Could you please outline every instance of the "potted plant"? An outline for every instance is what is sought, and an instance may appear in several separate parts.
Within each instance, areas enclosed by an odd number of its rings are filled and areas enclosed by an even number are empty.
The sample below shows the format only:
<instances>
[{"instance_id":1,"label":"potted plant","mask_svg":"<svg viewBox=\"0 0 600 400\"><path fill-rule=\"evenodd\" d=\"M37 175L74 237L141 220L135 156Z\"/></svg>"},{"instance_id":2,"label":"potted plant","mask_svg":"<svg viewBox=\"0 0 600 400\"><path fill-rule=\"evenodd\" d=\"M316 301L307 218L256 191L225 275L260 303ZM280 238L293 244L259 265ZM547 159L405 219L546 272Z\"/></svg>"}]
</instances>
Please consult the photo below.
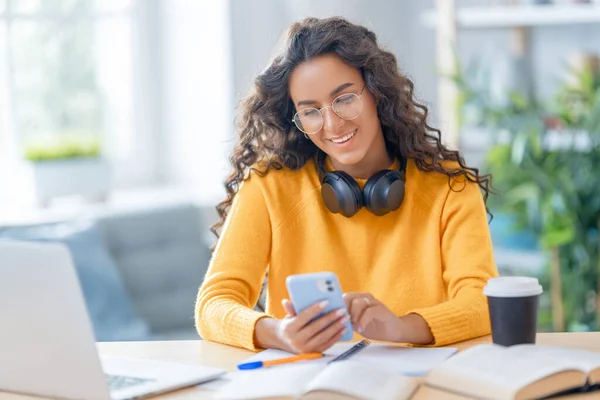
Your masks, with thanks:
<instances>
[{"instance_id":1,"label":"potted plant","mask_svg":"<svg viewBox=\"0 0 600 400\"><path fill-rule=\"evenodd\" d=\"M78 195L89 201L103 201L107 199L110 186L110 170L107 160L101 156L101 150L100 141L97 136L80 133L71 133L58 136L33 139L26 142L24 148L24 157L32 164L36 197L39 204L43 206L48 206L53 198L74 195Z\"/></svg>"},{"instance_id":2,"label":"potted plant","mask_svg":"<svg viewBox=\"0 0 600 400\"><path fill-rule=\"evenodd\" d=\"M500 106L489 102L485 95L486 91L471 87L462 72L454 78L464 96L464 103L479 109L480 123L499 135L492 135L494 142L487 155L487 169L493 174L495 187L499 193L491 202L492 209L511 213L516 222L516 227L531 229L539 239L539 245L547 255L548 267L543 277L550 289L550 307L541 313L541 324L556 331L569 330L596 330L600 328L600 186L597 181L600 168L600 71L591 64L574 72L560 90L554 105L541 105L517 93L510 93L509 101Z\"/></svg>"}]
</instances>

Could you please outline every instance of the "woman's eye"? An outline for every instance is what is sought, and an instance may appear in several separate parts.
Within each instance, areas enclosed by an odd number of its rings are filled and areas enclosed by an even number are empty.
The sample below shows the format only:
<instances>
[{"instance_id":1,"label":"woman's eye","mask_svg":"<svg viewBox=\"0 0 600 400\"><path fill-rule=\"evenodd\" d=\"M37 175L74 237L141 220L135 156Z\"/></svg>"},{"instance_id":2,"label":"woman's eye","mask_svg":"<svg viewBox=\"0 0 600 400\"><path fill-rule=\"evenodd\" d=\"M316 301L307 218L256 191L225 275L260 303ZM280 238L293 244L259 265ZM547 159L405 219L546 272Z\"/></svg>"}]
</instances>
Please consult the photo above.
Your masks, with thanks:
<instances>
[{"instance_id":1,"label":"woman's eye","mask_svg":"<svg viewBox=\"0 0 600 400\"><path fill-rule=\"evenodd\" d=\"M353 96L351 95L347 96L343 96L339 98L338 97L337 103L342 104L348 104L352 102L353 98Z\"/></svg>"},{"instance_id":2,"label":"woman's eye","mask_svg":"<svg viewBox=\"0 0 600 400\"><path fill-rule=\"evenodd\" d=\"M312 117L316 116L319 112L315 109L306 109L301 111L302 115L306 117Z\"/></svg>"}]
</instances>

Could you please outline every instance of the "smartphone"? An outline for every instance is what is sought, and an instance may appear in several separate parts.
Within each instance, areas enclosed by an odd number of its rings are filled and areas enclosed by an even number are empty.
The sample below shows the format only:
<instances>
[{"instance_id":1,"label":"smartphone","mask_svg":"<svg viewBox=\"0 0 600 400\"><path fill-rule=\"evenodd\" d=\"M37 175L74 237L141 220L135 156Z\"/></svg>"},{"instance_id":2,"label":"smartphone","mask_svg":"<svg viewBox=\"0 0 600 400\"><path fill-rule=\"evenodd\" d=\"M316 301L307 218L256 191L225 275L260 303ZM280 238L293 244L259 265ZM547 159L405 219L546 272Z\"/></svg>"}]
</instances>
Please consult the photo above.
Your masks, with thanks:
<instances>
[{"instance_id":1,"label":"smartphone","mask_svg":"<svg viewBox=\"0 0 600 400\"><path fill-rule=\"evenodd\" d=\"M296 313L298 313L316 303L327 300L329 304L315 319L333 310L341 308L346 309L346 306L342 296L342 291L337 276L331 272L321 272L317 273L312 273L292 275L287 277L286 282L287 290ZM346 324L346 333L341 337L340 341L345 341L353 339L353 327L349 320Z\"/></svg>"}]
</instances>

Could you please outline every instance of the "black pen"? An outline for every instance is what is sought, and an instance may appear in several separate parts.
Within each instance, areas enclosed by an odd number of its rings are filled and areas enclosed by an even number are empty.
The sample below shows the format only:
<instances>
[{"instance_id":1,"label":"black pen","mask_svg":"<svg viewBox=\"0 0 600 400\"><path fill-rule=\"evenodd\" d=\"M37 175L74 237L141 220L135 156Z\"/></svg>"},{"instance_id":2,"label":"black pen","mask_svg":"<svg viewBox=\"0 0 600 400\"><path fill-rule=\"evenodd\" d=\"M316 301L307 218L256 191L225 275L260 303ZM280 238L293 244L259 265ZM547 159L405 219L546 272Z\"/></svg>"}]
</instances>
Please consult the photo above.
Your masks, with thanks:
<instances>
[{"instance_id":1,"label":"black pen","mask_svg":"<svg viewBox=\"0 0 600 400\"><path fill-rule=\"evenodd\" d=\"M359 342L343 353L337 356L333 359L328 362L328 364L332 363L333 362L344 360L359 352L370 345L370 341L365 339Z\"/></svg>"}]
</instances>

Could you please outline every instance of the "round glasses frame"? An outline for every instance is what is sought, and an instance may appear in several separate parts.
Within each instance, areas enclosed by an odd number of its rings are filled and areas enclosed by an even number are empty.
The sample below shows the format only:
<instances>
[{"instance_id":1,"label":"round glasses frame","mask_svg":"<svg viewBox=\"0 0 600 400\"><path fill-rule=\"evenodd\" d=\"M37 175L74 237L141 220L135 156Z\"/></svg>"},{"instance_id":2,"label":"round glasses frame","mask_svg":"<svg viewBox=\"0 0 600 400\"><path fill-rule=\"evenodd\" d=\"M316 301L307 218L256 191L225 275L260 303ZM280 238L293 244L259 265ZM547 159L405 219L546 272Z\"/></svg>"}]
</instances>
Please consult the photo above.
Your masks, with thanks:
<instances>
[{"instance_id":1,"label":"round glasses frame","mask_svg":"<svg viewBox=\"0 0 600 400\"><path fill-rule=\"evenodd\" d=\"M335 114L340 118L346 120L352 120L358 118L362 112L363 108L362 97L363 92L366 86L366 82L361 90L358 94L354 93L346 93L336 97L332 102L331 105L325 106L321 108L310 107L300 110L301 111L306 112L306 110L315 110L319 112L321 116L321 125L318 129L313 132L307 132L302 129L297 121L300 117L299 116L299 112L295 113L292 121L298 129L302 132L307 135L311 135L315 134L320 131L323 127L325 118L322 111L327 108L331 107ZM335 103L341 98L349 95L356 96L360 103L360 109L359 113L355 116L351 118L346 118L338 114L334 106Z\"/></svg>"}]
</instances>

